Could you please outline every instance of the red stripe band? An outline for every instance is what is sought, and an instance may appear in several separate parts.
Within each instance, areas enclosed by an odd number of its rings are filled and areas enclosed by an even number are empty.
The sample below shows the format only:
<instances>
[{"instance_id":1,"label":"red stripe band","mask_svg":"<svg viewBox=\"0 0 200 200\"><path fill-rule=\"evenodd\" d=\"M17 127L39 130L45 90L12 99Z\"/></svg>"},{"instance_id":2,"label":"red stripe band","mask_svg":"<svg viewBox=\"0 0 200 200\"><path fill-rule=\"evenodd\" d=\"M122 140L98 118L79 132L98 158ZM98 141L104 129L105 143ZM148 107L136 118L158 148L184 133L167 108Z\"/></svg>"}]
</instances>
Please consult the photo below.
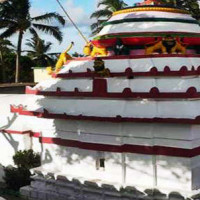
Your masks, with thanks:
<instances>
[{"instance_id":1,"label":"red stripe band","mask_svg":"<svg viewBox=\"0 0 200 200\"><path fill-rule=\"evenodd\" d=\"M58 87L56 91L45 91L35 90L29 87L26 87L26 94L42 95L47 96L52 96L73 97L77 97L98 98L111 98L124 99L124 98L128 99L133 98L133 99L144 98L150 98L154 99L159 98L161 99L174 98L180 99L185 98L192 98L190 99L196 98L200 98L200 92L197 92L197 88L193 87L188 88L186 92L160 92L158 88L156 87L152 88L149 92L133 92L132 93L131 88L125 88L122 93L111 93L107 91L107 81L104 79L97 79L93 81L93 91L91 92L80 92L76 87L74 91L74 92L63 91L59 88Z\"/></svg>"},{"instance_id":2,"label":"red stripe band","mask_svg":"<svg viewBox=\"0 0 200 200\"><path fill-rule=\"evenodd\" d=\"M101 59L106 60L110 60L117 59L115 60L121 59L119 60L128 59L136 59L153 58L200 58L200 55L198 54L186 54L188 55L180 54L156 54L154 55L123 55L113 56L109 56L101 57ZM68 62L81 61L89 61L97 59L94 57L79 57L81 58L76 58L72 60L67 61L65 64L70 63Z\"/></svg>"},{"instance_id":3,"label":"red stripe band","mask_svg":"<svg viewBox=\"0 0 200 200\"><path fill-rule=\"evenodd\" d=\"M43 137L42 138L40 133L29 131L25 131L5 130L0 130L0 132L1 132L9 134L19 134L21 135L26 134L30 134L30 137L39 138L40 143L45 144L53 144L66 147L71 147L83 149L87 150L100 151L112 152L121 153L135 153L149 155L161 155L165 156L182 157L190 158L192 157L199 156L200 154L200 147L198 147L191 149L176 148L172 147L156 146L151 146L133 145L125 144L120 146L116 145L103 144L93 143L89 143L72 140L63 139L59 138Z\"/></svg>"},{"instance_id":4,"label":"red stripe band","mask_svg":"<svg viewBox=\"0 0 200 200\"><path fill-rule=\"evenodd\" d=\"M29 130L25 131L21 131L11 130L1 129L3 130L0 130L1 133L11 134L22 135L26 135L27 134L31 136L29 137L34 137L38 138L42 135L41 134L37 132L33 132Z\"/></svg>"},{"instance_id":5,"label":"red stripe band","mask_svg":"<svg viewBox=\"0 0 200 200\"><path fill-rule=\"evenodd\" d=\"M62 114L51 113L44 109L44 112L30 111L24 110L23 106L15 107L16 106L11 106L11 112L13 113L17 113L20 115L35 116L35 117L51 119L73 120L83 120L107 122L116 123L128 122L139 123L167 123L186 124L200 124L200 116L197 116L197 117L193 119L187 118L157 118L159 117L153 118L131 118L118 116L114 117L99 117L95 116L73 115L67 115L66 113Z\"/></svg>"},{"instance_id":6,"label":"red stripe band","mask_svg":"<svg viewBox=\"0 0 200 200\"><path fill-rule=\"evenodd\" d=\"M148 72L135 72L130 68L125 68L124 72L110 72L109 68L108 70L110 78L111 77L124 77L131 78L137 76L151 77L152 76L167 76L165 77L171 76L175 76L173 77L180 76L196 76L200 75L200 66L196 67L198 68L196 70L193 66L190 71L188 68L189 67L183 66L179 69L181 70L175 71L171 70L170 67L166 66L163 71L159 71L156 67L152 67ZM88 78L92 77L93 78L97 77L101 77L101 75L89 69L88 68L86 72L74 72L71 70L70 69L68 73L58 74L53 74L53 77L56 78Z\"/></svg>"},{"instance_id":7,"label":"red stripe band","mask_svg":"<svg viewBox=\"0 0 200 200\"><path fill-rule=\"evenodd\" d=\"M54 144L62 146L78 148L87 150L102 151L110 152L123 153L135 153L149 155L160 155L178 157L185 157L189 158L194 157L200 155L200 147L199 147L192 149L175 148L171 147L155 146L150 146L130 145L126 144L121 146L104 144L90 143L86 143L78 141L56 138L40 137L40 142L44 144Z\"/></svg>"}]
</instances>

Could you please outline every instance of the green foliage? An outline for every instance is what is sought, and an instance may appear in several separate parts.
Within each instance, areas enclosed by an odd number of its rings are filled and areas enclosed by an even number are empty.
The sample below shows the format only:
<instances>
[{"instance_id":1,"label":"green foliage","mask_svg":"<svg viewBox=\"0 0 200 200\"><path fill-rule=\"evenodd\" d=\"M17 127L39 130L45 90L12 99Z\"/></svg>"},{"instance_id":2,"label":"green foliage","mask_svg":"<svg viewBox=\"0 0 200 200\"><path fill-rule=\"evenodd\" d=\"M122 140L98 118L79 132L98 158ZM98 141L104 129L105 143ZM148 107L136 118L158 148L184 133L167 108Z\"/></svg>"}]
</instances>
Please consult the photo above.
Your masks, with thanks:
<instances>
[{"instance_id":1,"label":"green foliage","mask_svg":"<svg viewBox=\"0 0 200 200\"><path fill-rule=\"evenodd\" d=\"M37 33L35 33L33 37L30 40L26 40L29 41L25 44L31 49L26 51L28 52L28 55L34 62L35 64L35 66L40 67L38 66L42 67L53 66L55 65L55 59L52 57L57 54L55 53L48 53L51 49L52 43L50 42L46 42L39 37Z\"/></svg>"},{"instance_id":2,"label":"green foliage","mask_svg":"<svg viewBox=\"0 0 200 200\"><path fill-rule=\"evenodd\" d=\"M19 188L30 184L31 180L31 174L29 170L29 169L34 168L40 166L40 155L37 153L33 152L33 150L25 150L23 151L18 151L13 157L14 162L17 166L17 168L15 167L5 167L4 170L5 174L4 179L6 183L8 189L17 190L19 190Z\"/></svg>"},{"instance_id":3,"label":"green foliage","mask_svg":"<svg viewBox=\"0 0 200 200\"><path fill-rule=\"evenodd\" d=\"M40 164L40 156L37 152L36 154L33 150L25 150L23 151L18 151L13 157L13 158L15 165L16 165L20 168L24 168L29 169L34 168L40 166L41 162Z\"/></svg>"},{"instance_id":4,"label":"green foliage","mask_svg":"<svg viewBox=\"0 0 200 200\"><path fill-rule=\"evenodd\" d=\"M92 34L94 35L100 32L103 27L103 25L101 25L111 17L113 12L117 11L126 7L128 5L122 0L100 0L98 4L98 8L100 8L102 6L105 8L101 9L100 9L96 11L92 14L90 18L95 18L97 21L91 25Z\"/></svg>"},{"instance_id":5,"label":"green foliage","mask_svg":"<svg viewBox=\"0 0 200 200\"><path fill-rule=\"evenodd\" d=\"M29 170L25 168L6 167L5 169L4 167L5 177L4 175L4 180L6 183L8 189L17 190L21 189L19 188L30 184L31 180L30 175L31 177L31 174Z\"/></svg>"},{"instance_id":6,"label":"green foliage","mask_svg":"<svg viewBox=\"0 0 200 200\"><path fill-rule=\"evenodd\" d=\"M35 64L31 59L30 57L26 56L22 56L20 57L21 67L20 80L23 82L33 82L33 72L32 68L36 65ZM7 53L4 57L4 65L1 67L5 68L5 72L6 82L11 83L15 81L15 71L13 70L15 67L16 59L16 55L13 53ZM1 83L1 79L0 81Z\"/></svg>"},{"instance_id":7,"label":"green foliage","mask_svg":"<svg viewBox=\"0 0 200 200\"><path fill-rule=\"evenodd\" d=\"M76 52L75 51L72 55L72 57L84 57L84 55L82 54L80 54Z\"/></svg>"},{"instance_id":8,"label":"green foliage","mask_svg":"<svg viewBox=\"0 0 200 200\"><path fill-rule=\"evenodd\" d=\"M4 82L2 83L6 82L6 69L4 61L6 56L7 56L8 53L12 53L14 51L13 47L14 47L10 41L6 39L0 38L0 82Z\"/></svg>"},{"instance_id":9,"label":"green foliage","mask_svg":"<svg viewBox=\"0 0 200 200\"><path fill-rule=\"evenodd\" d=\"M188 0L190 1L182 0L162 0L162 2L166 5L179 7L187 10L190 11L190 12L194 18L197 18L195 19L200 20L200 9L199 5L198 0Z\"/></svg>"},{"instance_id":10,"label":"green foliage","mask_svg":"<svg viewBox=\"0 0 200 200\"><path fill-rule=\"evenodd\" d=\"M32 34L36 32L36 30L39 30L47 34L51 35L55 38L60 42L62 41L63 37L62 38L62 33L59 26L54 26L55 22L64 26L65 25L65 21L63 17L57 13L53 12L44 14L44 15L39 16L35 17L31 17L30 12L31 5L30 0L7 0L1 3L0 4L0 26L1 32L0 37L5 38L9 37L15 34L18 34L18 42L16 54L17 59L16 60L16 71L15 82L19 82L19 76L21 68L20 58L21 56L22 48L22 44L24 33L28 31L32 33ZM52 24L50 25L47 24Z\"/></svg>"}]
</instances>

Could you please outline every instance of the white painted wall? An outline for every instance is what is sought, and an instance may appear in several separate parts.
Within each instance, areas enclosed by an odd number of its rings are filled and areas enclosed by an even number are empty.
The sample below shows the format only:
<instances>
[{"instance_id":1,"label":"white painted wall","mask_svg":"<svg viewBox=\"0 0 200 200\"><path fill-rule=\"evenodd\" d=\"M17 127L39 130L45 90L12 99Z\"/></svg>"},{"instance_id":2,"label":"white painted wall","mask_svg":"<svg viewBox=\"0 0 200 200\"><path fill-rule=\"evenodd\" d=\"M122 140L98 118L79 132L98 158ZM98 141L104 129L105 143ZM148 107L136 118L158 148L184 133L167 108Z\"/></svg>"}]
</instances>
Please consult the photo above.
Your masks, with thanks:
<instances>
[{"instance_id":1,"label":"white painted wall","mask_svg":"<svg viewBox=\"0 0 200 200\"><path fill-rule=\"evenodd\" d=\"M47 80L52 79L51 75L49 75L46 69L47 68L35 68L33 69L34 75L34 82L37 83L43 80Z\"/></svg>"},{"instance_id":2,"label":"white painted wall","mask_svg":"<svg viewBox=\"0 0 200 200\"><path fill-rule=\"evenodd\" d=\"M98 152L68 147L63 147L51 144L40 144L38 138L34 138L30 139L27 135L13 135L0 133L0 151L3 152L0 161L1 164L5 165L13 164L12 159L16 149L14 148L17 143L17 150L27 149L31 147L37 152L41 152L42 156L43 167L48 171L52 171L58 174L65 174L70 178L77 178L81 180L86 180L95 181L103 183L111 183L119 187L122 185L131 185L143 188L156 186L164 190L171 189L190 191L199 188L200 182L196 177L199 177L199 165L200 167L199 157L191 159L189 158L181 158L161 156L154 157L150 155L130 154L123 154L126 158L122 160L122 154L118 153L113 153L105 152L105 171L100 170L96 170L96 160ZM25 97L24 95L14 95L8 96L2 95L2 100L0 117L1 129L3 128L22 131L27 130L31 130L37 132L41 132L41 136L75 140L85 142L110 144L119 145L125 144L148 145L150 146L157 145L190 149L199 146L199 132L200 126L165 124L138 124L130 123L118 124L97 122L75 121L52 120L35 118L27 116L20 116L9 113L9 105L14 103L18 104L23 102L28 105L34 102L38 98L33 99L32 96ZM125 171L123 170L123 166L126 166Z\"/></svg>"}]
</instances>

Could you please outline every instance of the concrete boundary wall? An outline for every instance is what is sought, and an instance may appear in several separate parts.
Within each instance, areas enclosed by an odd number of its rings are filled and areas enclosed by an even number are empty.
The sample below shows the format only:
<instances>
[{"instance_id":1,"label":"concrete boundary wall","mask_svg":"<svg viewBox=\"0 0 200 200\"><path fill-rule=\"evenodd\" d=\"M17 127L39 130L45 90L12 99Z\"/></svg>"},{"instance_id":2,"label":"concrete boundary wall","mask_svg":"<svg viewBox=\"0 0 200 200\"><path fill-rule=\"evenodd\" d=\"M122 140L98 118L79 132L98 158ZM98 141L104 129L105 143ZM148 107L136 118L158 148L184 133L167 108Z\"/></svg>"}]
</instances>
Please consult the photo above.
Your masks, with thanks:
<instances>
[{"instance_id":1,"label":"concrete boundary wall","mask_svg":"<svg viewBox=\"0 0 200 200\"><path fill-rule=\"evenodd\" d=\"M140 191L133 187L129 187L117 189L114 186L106 184L99 186L94 182L86 181L82 183L76 179L69 181L66 177L62 176L58 176L56 181L51 174L44 176L40 174L33 177L33 181L32 181L30 186L26 186L20 189L21 193L24 199L29 200L152 200L187 200L192 199L196 200L200 199L199 195L194 196L189 198L183 196L177 192L172 192L168 194L164 194L158 190L147 189L144 191Z\"/></svg>"}]
</instances>

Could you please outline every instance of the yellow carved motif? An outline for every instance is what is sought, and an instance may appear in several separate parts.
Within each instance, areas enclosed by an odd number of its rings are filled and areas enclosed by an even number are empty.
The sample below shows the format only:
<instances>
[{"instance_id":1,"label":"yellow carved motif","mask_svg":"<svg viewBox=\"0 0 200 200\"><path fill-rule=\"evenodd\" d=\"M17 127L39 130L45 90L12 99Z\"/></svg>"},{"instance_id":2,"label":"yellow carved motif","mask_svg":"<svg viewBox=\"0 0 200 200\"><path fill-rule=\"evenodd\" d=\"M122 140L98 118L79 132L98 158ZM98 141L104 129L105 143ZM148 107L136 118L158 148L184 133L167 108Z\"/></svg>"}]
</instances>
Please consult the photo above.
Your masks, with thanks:
<instances>
[{"instance_id":1,"label":"yellow carved motif","mask_svg":"<svg viewBox=\"0 0 200 200\"><path fill-rule=\"evenodd\" d=\"M54 72L57 73L58 73L63 66L68 60L72 60L73 58L67 53L70 51L74 44L72 41L70 45L65 52L61 53L55 67L55 71ZM51 67L47 67L46 69L49 75L51 75L53 72L52 68Z\"/></svg>"},{"instance_id":2,"label":"yellow carved motif","mask_svg":"<svg viewBox=\"0 0 200 200\"><path fill-rule=\"evenodd\" d=\"M95 57L96 56L107 56L107 52L106 48L103 48L97 47L90 42L89 43L88 42L84 48L84 54L87 56Z\"/></svg>"},{"instance_id":3,"label":"yellow carved motif","mask_svg":"<svg viewBox=\"0 0 200 200\"><path fill-rule=\"evenodd\" d=\"M168 36L157 42L151 45L147 45L146 48L146 55L155 54L153 53L171 54L178 53L185 54L186 52L186 44L181 43L178 39L170 36Z\"/></svg>"}]
</instances>

